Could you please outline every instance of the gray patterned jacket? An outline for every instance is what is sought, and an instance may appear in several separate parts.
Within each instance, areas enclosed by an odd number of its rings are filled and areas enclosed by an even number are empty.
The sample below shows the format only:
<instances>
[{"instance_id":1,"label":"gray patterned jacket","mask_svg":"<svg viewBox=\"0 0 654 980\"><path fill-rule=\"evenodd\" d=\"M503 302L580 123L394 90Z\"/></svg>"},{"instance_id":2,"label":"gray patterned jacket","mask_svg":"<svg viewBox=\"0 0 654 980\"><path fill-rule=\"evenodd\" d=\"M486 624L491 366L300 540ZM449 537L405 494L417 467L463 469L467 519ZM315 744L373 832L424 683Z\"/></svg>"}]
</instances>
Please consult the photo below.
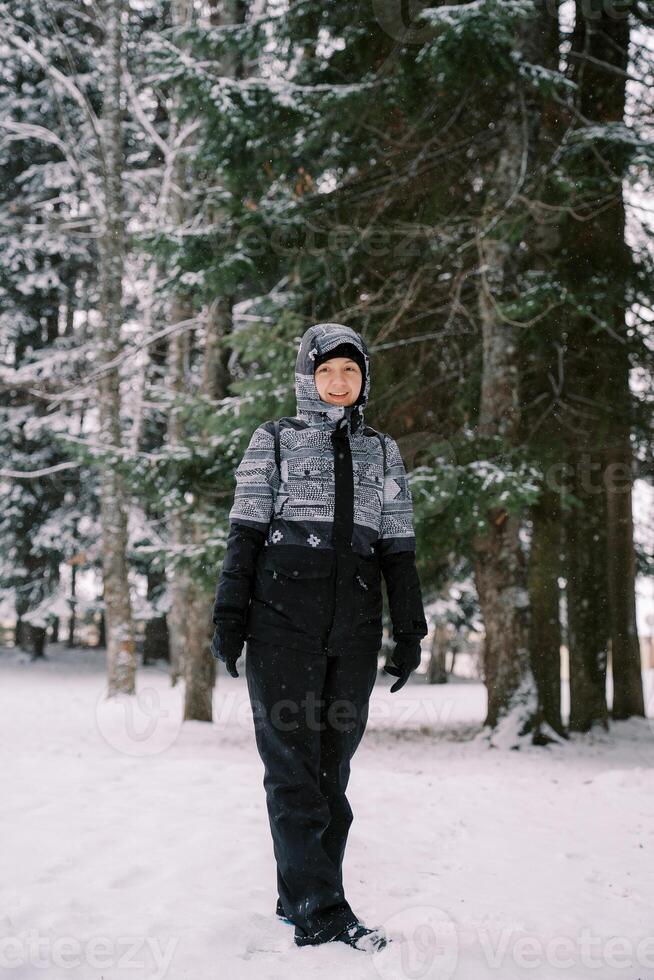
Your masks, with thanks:
<instances>
[{"instance_id":1,"label":"gray patterned jacket","mask_svg":"<svg viewBox=\"0 0 654 980\"><path fill-rule=\"evenodd\" d=\"M385 460L380 435L364 424L364 411L370 389L370 364L367 347L359 334L342 324L320 323L306 330L297 353L295 376L297 416L280 420L278 468L275 450L274 422L258 426L236 471L236 491L230 514L230 535L212 617L224 634L241 641L246 637L260 642L336 654L377 651L381 642L381 572L386 582L394 637L422 637L427 631L416 567L412 499L404 464L396 441L384 434ZM332 405L321 400L314 380L313 359L346 341L355 344L363 354L366 369L363 390L354 406ZM331 538L336 492L333 436L335 428L346 429L352 460L354 505L351 548L336 555Z\"/></svg>"}]
</instances>

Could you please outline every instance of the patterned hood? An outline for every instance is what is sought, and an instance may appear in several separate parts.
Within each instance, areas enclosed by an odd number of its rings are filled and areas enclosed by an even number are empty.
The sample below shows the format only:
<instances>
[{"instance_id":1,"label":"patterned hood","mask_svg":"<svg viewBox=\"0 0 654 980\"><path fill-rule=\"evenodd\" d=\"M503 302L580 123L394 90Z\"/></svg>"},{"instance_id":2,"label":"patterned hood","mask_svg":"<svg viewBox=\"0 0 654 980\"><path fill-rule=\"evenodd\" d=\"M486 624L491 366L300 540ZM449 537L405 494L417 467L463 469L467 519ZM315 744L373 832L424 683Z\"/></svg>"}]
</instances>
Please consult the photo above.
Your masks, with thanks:
<instances>
[{"instance_id":1,"label":"patterned hood","mask_svg":"<svg viewBox=\"0 0 654 980\"><path fill-rule=\"evenodd\" d=\"M321 428L329 429L347 427L352 434L363 425L364 410L370 390L370 364L367 346L361 336L351 328L338 323L319 323L309 328L303 336L297 354L295 374L295 384L297 407L297 416ZM352 406L334 405L323 401L320 397L315 383L313 363L316 356L324 354L342 343L353 343L361 352L365 362L365 378L361 393L356 403Z\"/></svg>"}]
</instances>

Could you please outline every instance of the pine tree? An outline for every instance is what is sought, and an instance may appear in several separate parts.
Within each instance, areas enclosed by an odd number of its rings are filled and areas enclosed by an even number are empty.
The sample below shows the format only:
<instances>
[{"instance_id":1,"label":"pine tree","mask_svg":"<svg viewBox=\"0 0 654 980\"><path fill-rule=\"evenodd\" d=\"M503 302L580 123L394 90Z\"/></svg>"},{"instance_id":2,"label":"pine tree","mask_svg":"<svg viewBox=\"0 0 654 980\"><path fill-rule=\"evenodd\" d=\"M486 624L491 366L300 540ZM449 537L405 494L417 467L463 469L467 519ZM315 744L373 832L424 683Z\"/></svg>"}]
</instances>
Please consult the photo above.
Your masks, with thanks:
<instances>
[{"instance_id":1,"label":"pine tree","mask_svg":"<svg viewBox=\"0 0 654 980\"><path fill-rule=\"evenodd\" d=\"M68 418L66 410L40 393L40 381L69 361L75 345L76 287L81 277L88 274L94 258L87 243L70 239L66 226L69 208L77 202L78 174L62 151L62 122L57 103L51 100L49 78L43 64L25 53L25 38L41 33L53 65L58 65L54 45L48 41L41 10L25 10L4 24L10 42L3 58L0 84L3 184L1 189L4 237L0 261L0 287L3 311L0 321L4 361L0 435L7 492L0 522L3 545L2 589L15 592L18 641L31 646L34 656L44 654L47 625L56 626L64 595L60 578L60 563L85 544L83 535L77 533L78 500L83 496L78 468L65 465L66 452L50 436L76 420L77 412ZM77 58L83 56L74 35L68 41ZM56 28L64 28L64 18L52 15Z\"/></svg>"}]
</instances>

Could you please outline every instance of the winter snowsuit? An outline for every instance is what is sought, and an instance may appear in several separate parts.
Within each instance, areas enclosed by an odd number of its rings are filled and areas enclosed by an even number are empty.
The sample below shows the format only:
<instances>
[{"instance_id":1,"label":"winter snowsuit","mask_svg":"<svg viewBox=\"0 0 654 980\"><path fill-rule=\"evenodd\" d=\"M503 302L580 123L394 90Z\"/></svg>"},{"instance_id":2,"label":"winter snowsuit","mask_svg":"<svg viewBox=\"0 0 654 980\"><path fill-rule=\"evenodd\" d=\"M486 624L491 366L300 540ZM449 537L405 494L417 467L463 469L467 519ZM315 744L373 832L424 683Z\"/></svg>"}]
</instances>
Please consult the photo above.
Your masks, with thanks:
<instances>
[{"instance_id":1,"label":"winter snowsuit","mask_svg":"<svg viewBox=\"0 0 654 980\"><path fill-rule=\"evenodd\" d=\"M341 324L323 323L306 330L297 355L295 378L297 416L280 419L277 446L273 421L257 427L236 473L236 487L226 551L212 615L223 649L239 650L247 639L246 675L254 716L257 745L265 768L264 783L277 867L277 882L282 907L295 925L296 941L331 939L356 919L343 894L342 861L352 813L345 795L350 761L365 729L382 635L382 574L386 584L394 640L422 638L427 632L416 565L411 493L396 441L365 426L363 416L370 389L370 366L366 344L357 332ZM332 405L320 399L314 378L314 360L343 343L355 344L366 365L361 393L353 406ZM340 714L335 701L347 705Z\"/></svg>"}]
</instances>

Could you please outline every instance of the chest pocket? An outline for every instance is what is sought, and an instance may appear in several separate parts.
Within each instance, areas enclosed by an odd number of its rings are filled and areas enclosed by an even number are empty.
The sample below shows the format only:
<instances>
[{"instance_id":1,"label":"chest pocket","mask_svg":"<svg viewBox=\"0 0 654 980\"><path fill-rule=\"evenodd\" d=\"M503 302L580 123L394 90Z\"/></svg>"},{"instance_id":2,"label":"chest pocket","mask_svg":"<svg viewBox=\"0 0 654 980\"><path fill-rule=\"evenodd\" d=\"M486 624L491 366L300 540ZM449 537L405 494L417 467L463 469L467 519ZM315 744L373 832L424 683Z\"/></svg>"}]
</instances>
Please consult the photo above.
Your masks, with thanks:
<instances>
[{"instance_id":1,"label":"chest pocket","mask_svg":"<svg viewBox=\"0 0 654 980\"><path fill-rule=\"evenodd\" d=\"M327 505L333 478L329 459L292 457L282 462L282 478L286 477L286 492L290 507L317 507L321 508Z\"/></svg>"}]
</instances>

